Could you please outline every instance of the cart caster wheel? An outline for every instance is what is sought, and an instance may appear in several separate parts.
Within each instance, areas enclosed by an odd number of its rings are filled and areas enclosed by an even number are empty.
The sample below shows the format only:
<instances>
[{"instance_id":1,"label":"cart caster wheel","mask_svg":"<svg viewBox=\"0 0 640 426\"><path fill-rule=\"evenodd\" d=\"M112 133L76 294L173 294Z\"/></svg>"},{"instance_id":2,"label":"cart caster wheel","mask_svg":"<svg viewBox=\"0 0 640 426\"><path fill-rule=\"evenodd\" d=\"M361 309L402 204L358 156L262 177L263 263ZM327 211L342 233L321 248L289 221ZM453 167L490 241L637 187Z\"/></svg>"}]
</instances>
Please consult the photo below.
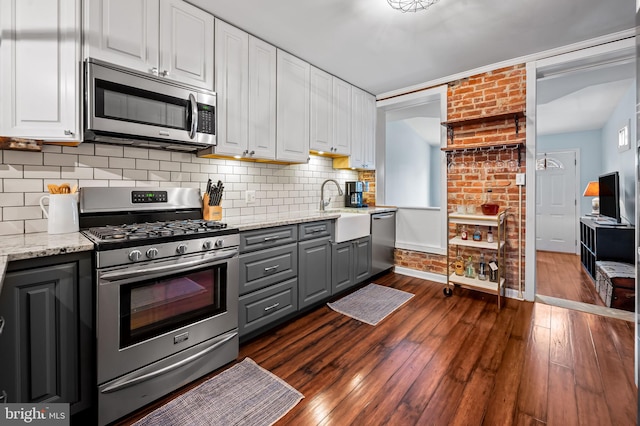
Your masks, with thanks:
<instances>
[{"instance_id":1,"label":"cart caster wheel","mask_svg":"<svg viewBox=\"0 0 640 426\"><path fill-rule=\"evenodd\" d=\"M452 289L448 287L447 287L443 289L443 292L446 297L451 297L453 293Z\"/></svg>"}]
</instances>

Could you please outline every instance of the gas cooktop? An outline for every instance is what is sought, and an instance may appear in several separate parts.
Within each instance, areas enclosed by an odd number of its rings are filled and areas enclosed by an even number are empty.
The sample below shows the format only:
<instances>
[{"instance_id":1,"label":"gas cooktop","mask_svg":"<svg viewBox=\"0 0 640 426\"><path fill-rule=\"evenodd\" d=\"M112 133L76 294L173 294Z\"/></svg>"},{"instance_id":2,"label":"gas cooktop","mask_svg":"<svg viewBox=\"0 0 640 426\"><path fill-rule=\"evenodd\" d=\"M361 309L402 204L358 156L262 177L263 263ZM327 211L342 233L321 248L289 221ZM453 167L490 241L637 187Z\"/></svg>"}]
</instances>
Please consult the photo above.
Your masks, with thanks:
<instances>
[{"instance_id":1,"label":"gas cooktop","mask_svg":"<svg viewBox=\"0 0 640 426\"><path fill-rule=\"evenodd\" d=\"M83 230L83 234L93 241L98 249L112 249L126 247L131 247L137 244L148 244L158 242L167 242L233 234L240 232L234 228L228 228L226 223L215 221L208 221L200 219L184 219L186 220L164 221L115 225L109 225L93 227Z\"/></svg>"}]
</instances>

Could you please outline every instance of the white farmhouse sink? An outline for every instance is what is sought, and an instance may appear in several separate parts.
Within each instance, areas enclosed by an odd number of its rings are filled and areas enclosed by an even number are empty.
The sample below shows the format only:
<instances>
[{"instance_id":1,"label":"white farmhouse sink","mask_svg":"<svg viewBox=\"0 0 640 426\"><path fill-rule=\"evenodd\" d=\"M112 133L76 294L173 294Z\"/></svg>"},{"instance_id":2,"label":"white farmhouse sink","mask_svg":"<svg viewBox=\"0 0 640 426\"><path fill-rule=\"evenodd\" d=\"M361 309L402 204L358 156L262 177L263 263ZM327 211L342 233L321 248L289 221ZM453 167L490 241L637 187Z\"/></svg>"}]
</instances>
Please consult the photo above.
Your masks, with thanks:
<instances>
[{"instance_id":1,"label":"white farmhouse sink","mask_svg":"<svg viewBox=\"0 0 640 426\"><path fill-rule=\"evenodd\" d=\"M335 242L337 243L351 240L367 236L370 234L370 215L366 213L348 213L340 212L340 217L336 219L335 226Z\"/></svg>"}]
</instances>

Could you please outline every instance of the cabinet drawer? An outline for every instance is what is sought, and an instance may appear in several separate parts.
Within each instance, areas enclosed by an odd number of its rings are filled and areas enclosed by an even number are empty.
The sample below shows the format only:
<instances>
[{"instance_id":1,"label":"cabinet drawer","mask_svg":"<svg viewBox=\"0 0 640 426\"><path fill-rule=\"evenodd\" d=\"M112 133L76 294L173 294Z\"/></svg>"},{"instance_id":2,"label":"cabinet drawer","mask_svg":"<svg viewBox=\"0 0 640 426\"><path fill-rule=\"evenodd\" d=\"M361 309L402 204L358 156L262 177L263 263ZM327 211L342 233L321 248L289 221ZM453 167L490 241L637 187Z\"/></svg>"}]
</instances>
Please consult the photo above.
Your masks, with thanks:
<instances>
[{"instance_id":1,"label":"cabinet drawer","mask_svg":"<svg viewBox=\"0 0 640 426\"><path fill-rule=\"evenodd\" d=\"M299 227L298 232L300 241L317 238L328 236L332 236L332 221L326 220L328 221L319 221L307 223L299 224L298 227Z\"/></svg>"},{"instance_id":2,"label":"cabinet drawer","mask_svg":"<svg viewBox=\"0 0 640 426\"><path fill-rule=\"evenodd\" d=\"M294 226L288 226L282 227L261 229L252 231L242 232L240 235L240 252L243 253L291 243L297 241L297 228Z\"/></svg>"},{"instance_id":3,"label":"cabinet drawer","mask_svg":"<svg viewBox=\"0 0 640 426\"><path fill-rule=\"evenodd\" d=\"M268 249L253 253L241 255L239 261L240 265L239 294L243 295L259 289L264 288L281 281L297 276L297 245L293 243L285 246Z\"/></svg>"},{"instance_id":4,"label":"cabinet drawer","mask_svg":"<svg viewBox=\"0 0 640 426\"><path fill-rule=\"evenodd\" d=\"M265 288L244 296L241 296L239 300L239 335L242 336L254 331L290 314L297 311L298 289L297 278L294 278L266 288Z\"/></svg>"}]
</instances>

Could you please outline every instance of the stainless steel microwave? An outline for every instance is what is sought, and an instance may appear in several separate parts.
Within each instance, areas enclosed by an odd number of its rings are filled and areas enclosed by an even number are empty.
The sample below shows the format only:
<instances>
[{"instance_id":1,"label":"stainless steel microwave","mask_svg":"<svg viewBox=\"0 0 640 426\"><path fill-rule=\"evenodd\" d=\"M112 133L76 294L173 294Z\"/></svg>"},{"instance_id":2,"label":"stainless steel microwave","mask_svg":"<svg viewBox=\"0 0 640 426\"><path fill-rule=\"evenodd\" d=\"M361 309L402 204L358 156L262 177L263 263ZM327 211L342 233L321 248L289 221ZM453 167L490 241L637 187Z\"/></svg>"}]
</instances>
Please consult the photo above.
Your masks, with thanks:
<instances>
[{"instance_id":1,"label":"stainless steel microwave","mask_svg":"<svg viewBox=\"0 0 640 426\"><path fill-rule=\"evenodd\" d=\"M88 59L85 63L85 140L98 141L151 148L185 151L192 151L216 145L216 94L210 91L180 84L160 77L151 76L93 59Z\"/></svg>"}]
</instances>

